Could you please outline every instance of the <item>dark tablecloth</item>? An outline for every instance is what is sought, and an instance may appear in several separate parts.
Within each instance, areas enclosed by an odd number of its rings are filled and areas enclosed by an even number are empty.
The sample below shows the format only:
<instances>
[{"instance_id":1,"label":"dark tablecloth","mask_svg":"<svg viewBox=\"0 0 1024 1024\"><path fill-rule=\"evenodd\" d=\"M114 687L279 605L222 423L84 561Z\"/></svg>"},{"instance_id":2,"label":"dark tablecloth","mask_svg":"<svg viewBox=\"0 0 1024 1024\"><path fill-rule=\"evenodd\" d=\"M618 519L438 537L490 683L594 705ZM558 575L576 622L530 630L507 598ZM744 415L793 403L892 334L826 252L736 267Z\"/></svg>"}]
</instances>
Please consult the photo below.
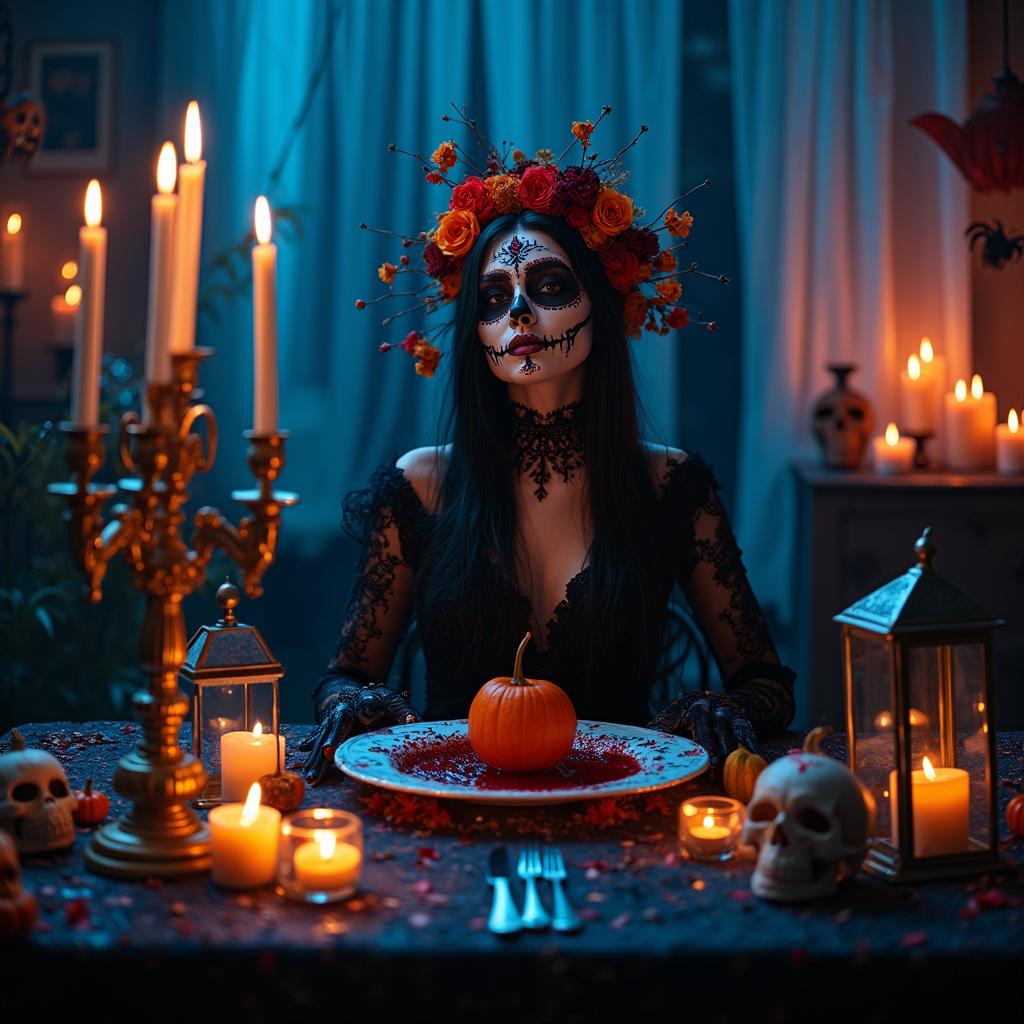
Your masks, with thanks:
<instances>
[{"instance_id":1,"label":"dark tablecloth","mask_svg":"<svg viewBox=\"0 0 1024 1024\"><path fill-rule=\"evenodd\" d=\"M647 798L609 804L579 803L553 808L510 809L401 799L344 779L308 792L306 803L355 809L367 826L363 891L347 903L319 909L284 900L269 889L240 894L219 889L205 876L173 881L125 882L91 874L82 865L89 829L65 853L25 858L25 882L41 900L40 922L28 940L0 946L10 1009L46 1007L48 1014L104 1010L103 1019L123 1021L293 1021L306 1016L335 1020L524 1020L562 1024L606 1018L619 1005L630 1020L682 1018L716 1021L863 1020L979 1020L1001 1003L1016 1020L1024 955L1024 843L1008 835L1001 814L1009 797L1024 789L1024 732L998 736L1002 850L1012 870L1006 876L896 888L861 873L830 899L795 905L768 904L750 894L751 858L713 866L680 859L675 834L675 813L684 794L722 790L706 776ZM500 940L485 929L490 893L483 876L486 855L497 840L508 843L513 854L526 837L555 841L567 856L571 896L586 920L580 934L526 933ZM20 727L29 744L54 752L77 788L89 777L107 791L114 764L138 741L137 727L118 722L32 724ZM789 734L766 746L771 758L800 743L803 735ZM843 737L829 736L824 751L845 758ZM44 1003L34 982L41 972L51 980ZM305 727L284 727L290 745ZM113 793L113 816L126 804Z\"/></svg>"}]
</instances>

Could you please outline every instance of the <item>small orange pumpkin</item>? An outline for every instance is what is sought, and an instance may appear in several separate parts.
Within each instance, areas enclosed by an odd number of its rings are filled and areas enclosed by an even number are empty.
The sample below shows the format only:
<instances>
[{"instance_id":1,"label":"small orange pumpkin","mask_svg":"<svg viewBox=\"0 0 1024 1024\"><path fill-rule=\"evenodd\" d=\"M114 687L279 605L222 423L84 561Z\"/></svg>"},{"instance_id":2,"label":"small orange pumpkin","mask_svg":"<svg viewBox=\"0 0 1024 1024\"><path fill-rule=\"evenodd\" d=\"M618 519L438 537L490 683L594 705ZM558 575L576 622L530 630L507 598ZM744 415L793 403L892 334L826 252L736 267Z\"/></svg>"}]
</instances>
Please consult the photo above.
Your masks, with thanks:
<instances>
[{"instance_id":1,"label":"small orange pumpkin","mask_svg":"<svg viewBox=\"0 0 1024 1024\"><path fill-rule=\"evenodd\" d=\"M571 700L561 688L548 680L527 678L522 675L522 655L532 635L528 631L517 649L512 677L497 677L484 684L471 703L468 720L468 733L471 746L482 762L499 769L514 772L540 771L554 766L570 752L576 735L577 717Z\"/></svg>"},{"instance_id":2,"label":"small orange pumpkin","mask_svg":"<svg viewBox=\"0 0 1024 1024\"><path fill-rule=\"evenodd\" d=\"M726 792L729 796L746 804L750 801L757 778L767 765L767 761L744 747L740 746L729 754L723 767L722 781Z\"/></svg>"},{"instance_id":3,"label":"small orange pumpkin","mask_svg":"<svg viewBox=\"0 0 1024 1024\"><path fill-rule=\"evenodd\" d=\"M38 915L38 905L35 897L22 887L21 869L15 843L5 831L0 828L0 940L24 937L30 932Z\"/></svg>"},{"instance_id":4,"label":"small orange pumpkin","mask_svg":"<svg viewBox=\"0 0 1024 1024\"><path fill-rule=\"evenodd\" d=\"M110 809L110 801L106 794L93 788L91 779L87 779L84 790L76 790L75 795L78 801L77 807L73 814L75 822L80 826L97 824L106 819Z\"/></svg>"},{"instance_id":5,"label":"small orange pumpkin","mask_svg":"<svg viewBox=\"0 0 1024 1024\"><path fill-rule=\"evenodd\" d=\"M1019 837L1024 837L1024 792L1012 798L1007 805L1005 814L1007 826L1012 834Z\"/></svg>"}]
</instances>

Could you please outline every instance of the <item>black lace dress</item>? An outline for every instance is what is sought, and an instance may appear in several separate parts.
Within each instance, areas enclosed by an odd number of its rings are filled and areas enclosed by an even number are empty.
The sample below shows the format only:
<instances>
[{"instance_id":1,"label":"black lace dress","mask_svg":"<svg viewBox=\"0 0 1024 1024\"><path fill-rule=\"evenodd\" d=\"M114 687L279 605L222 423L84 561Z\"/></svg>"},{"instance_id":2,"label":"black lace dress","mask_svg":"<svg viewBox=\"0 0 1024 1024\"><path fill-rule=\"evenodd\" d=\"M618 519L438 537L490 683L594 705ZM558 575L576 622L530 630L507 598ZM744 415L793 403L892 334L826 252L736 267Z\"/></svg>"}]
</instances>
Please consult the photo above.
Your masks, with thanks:
<instances>
[{"instance_id":1,"label":"black lace dress","mask_svg":"<svg viewBox=\"0 0 1024 1024\"><path fill-rule=\"evenodd\" d=\"M779 663L760 608L753 593L711 469L700 456L691 452L685 459L668 459L657 503L669 549L657 587L666 604L678 583L715 657L731 703L761 735L783 731L793 718L793 672ZM314 694L319 721L336 698L339 681L359 685L387 680L397 647L416 609L415 575L437 520L424 506L401 468L386 463L375 472L367 489L350 493L344 503L345 530L363 544L364 552L343 619L338 646ZM604 685L594 687L579 655L584 628L580 613L588 586L589 566L568 582L564 598L547 624L547 646L542 650L532 643L523 659L525 675L553 680L571 696L580 718L646 724L650 717L650 686L620 687L615 680L629 678L631 651L621 651L622 663L604 665ZM488 678L510 674L512 654L530 624L530 601L506 589L480 605L482 616L503 599L513 604L505 632L483 630L492 640L467 658L462 638L435 628L420 637L426 664L426 707L419 709L427 719L466 717L472 697ZM635 629L663 629L664 618L655 623L636 622Z\"/></svg>"}]
</instances>

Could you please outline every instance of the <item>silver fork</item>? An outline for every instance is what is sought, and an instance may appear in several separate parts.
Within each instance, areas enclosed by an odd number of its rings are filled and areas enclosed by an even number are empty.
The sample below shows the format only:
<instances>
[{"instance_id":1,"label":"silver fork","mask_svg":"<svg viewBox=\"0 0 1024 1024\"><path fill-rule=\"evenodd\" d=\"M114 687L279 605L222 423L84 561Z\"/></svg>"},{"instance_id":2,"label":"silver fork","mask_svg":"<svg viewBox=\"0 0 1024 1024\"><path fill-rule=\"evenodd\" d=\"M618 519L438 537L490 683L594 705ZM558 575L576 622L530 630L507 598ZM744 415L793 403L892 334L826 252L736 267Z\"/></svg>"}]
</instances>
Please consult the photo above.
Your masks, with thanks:
<instances>
[{"instance_id":1,"label":"silver fork","mask_svg":"<svg viewBox=\"0 0 1024 1024\"><path fill-rule=\"evenodd\" d=\"M527 843L521 850L517 865L517 872L525 885L524 907L521 917L523 927L530 929L543 929L551 926L551 918L542 905L537 889L536 880L542 876L541 852L538 843Z\"/></svg>"},{"instance_id":2,"label":"silver fork","mask_svg":"<svg viewBox=\"0 0 1024 1024\"><path fill-rule=\"evenodd\" d=\"M543 877L552 882L553 896L553 913L551 924L553 930L563 932L573 932L580 928L581 920L572 908L561 884L567 875L561 851L558 847L545 846L543 853Z\"/></svg>"}]
</instances>

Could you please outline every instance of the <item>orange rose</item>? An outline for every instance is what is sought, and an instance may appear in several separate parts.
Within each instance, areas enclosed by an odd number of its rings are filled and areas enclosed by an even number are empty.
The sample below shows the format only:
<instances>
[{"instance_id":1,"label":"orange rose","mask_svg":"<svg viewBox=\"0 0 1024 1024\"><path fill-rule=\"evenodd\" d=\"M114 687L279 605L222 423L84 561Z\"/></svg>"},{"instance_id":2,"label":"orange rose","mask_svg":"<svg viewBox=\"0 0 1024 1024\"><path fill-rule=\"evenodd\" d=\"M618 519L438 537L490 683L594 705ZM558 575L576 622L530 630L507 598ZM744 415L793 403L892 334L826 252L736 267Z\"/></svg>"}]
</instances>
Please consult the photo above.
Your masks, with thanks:
<instances>
[{"instance_id":1,"label":"orange rose","mask_svg":"<svg viewBox=\"0 0 1024 1024\"><path fill-rule=\"evenodd\" d=\"M668 302L674 302L678 300L682 293L682 287L676 279L672 278L657 282L656 289L659 296L664 300Z\"/></svg>"},{"instance_id":2,"label":"orange rose","mask_svg":"<svg viewBox=\"0 0 1024 1024\"><path fill-rule=\"evenodd\" d=\"M397 270L396 266L385 261L378 269L378 276L383 283L390 284L395 280Z\"/></svg>"},{"instance_id":3,"label":"orange rose","mask_svg":"<svg viewBox=\"0 0 1024 1024\"><path fill-rule=\"evenodd\" d=\"M513 212L519 212L522 208L519 193L519 178L513 175L497 175L486 178L484 183L489 192L497 213L502 214Z\"/></svg>"},{"instance_id":4,"label":"orange rose","mask_svg":"<svg viewBox=\"0 0 1024 1024\"><path fill-rule=\"evenodd\" d=\"M633 216L633 202L631 198L608 188L602 190L598 195L592 216L593 224L606 235L613 236L625 230L631 225Z\"/></svg>"},{"instance_id":5,"label":"orange rose","mask_svg":"<svg viewBox=\"0 0 1024 1024\"><path fill-rule=\"evenodd\" d=\"M457 161L457 156L453 141L445 141L440 144L431 155L431 160L441 171L445 171L454 166Z\"/></svg>"},{"instance_id":6,"label":"orange rose","mask_svg":"<svg viewBox=\"0 0 1024 1024\"><path fill-rule=\"evenodd\" d=\"M674 209L670 209L665 216L665 225L671 235L675 237L687 237L693 224L693 218L689 211L685 211L680 215L675 213Z\"/></svg>"},{"instance_id":7,"label":"orange rose","mask_svg":"<svg viewBox=\"0 0 1024 1024\"><path fill-rule=\"evenodd\" d=\"M580 233L589 248L593 250L599 249L608 239L607 235L592 223L580 229Z\"/></svg>"},{"instance_id":8,"label":"orange rose","mask_svg":"<svg viewBox=\"0 0 1024 1024\"><path fill-rule=\"evenodd\" d=\"M479 222L475 214L468 210L452 210L445 214L440 220L434 241L443 254L454 257L463 257L469 252L480 232Z\"/></svg>"},{"instance_id":9,"label":"orange rose","mask_svg":"<svg viewBox=\"0 0 1024 1024\"><path fill-rule=\"evenodd\" d=\"M628 293L624 299L624 323L627 328L639 330L647 316L647 301L640 291L635 290Z\"/></svg>"}]
</instances>

